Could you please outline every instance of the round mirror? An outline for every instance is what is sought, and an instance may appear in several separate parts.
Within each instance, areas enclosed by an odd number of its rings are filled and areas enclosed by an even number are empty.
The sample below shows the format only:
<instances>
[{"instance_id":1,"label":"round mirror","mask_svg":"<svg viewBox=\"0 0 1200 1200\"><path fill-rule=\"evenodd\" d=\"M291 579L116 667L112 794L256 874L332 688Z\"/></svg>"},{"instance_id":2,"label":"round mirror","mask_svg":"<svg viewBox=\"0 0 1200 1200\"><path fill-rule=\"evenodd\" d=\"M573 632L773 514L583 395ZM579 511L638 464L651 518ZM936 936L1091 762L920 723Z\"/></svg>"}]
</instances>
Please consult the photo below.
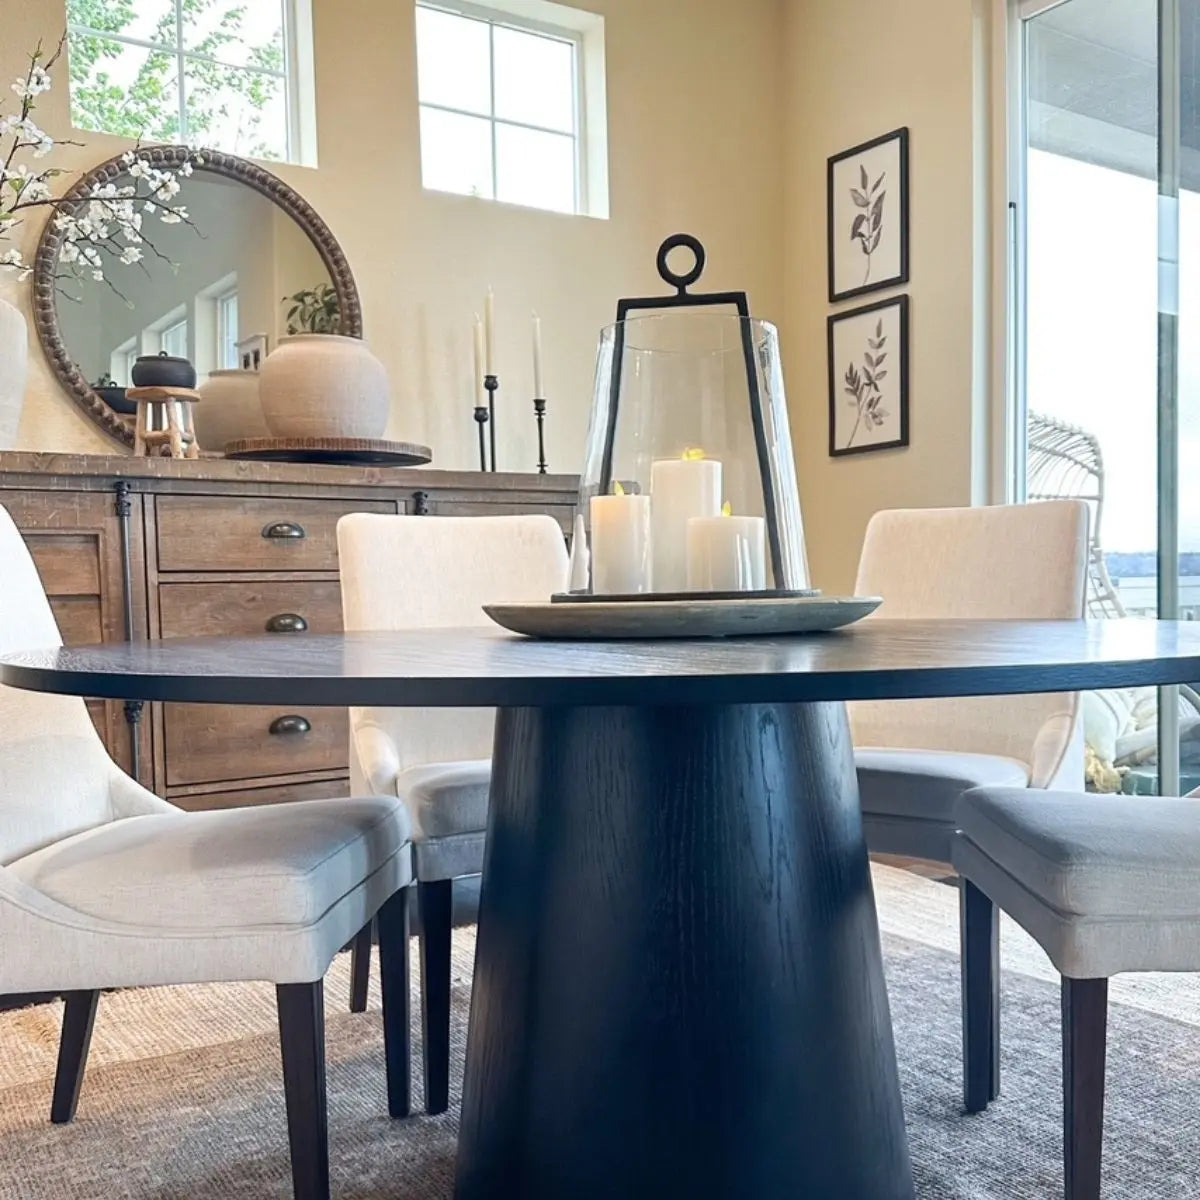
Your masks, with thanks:
<instances>
[{"instance_id":1,"label":"round mirror","mask_svg":"<svg viewBox=\"0 0 1200 1200\"><path fill-rule=\"evenodd\" d=\"M347 261L327 225L297 193L263 167L229 155L174 146L142 148L104 163L78 180L43 233L34 267L34 317L41 343L59 379L88 414L111 435L130 445L132 404L125 395L137 357L163 354L189 359L200 382L217 370L254 369L284 334L313 332L362 336L360 301ZM78 230L90 213L101 223L102 236ZM110 197L96 209L95 197Z\"/></svg>"}]
</instances>

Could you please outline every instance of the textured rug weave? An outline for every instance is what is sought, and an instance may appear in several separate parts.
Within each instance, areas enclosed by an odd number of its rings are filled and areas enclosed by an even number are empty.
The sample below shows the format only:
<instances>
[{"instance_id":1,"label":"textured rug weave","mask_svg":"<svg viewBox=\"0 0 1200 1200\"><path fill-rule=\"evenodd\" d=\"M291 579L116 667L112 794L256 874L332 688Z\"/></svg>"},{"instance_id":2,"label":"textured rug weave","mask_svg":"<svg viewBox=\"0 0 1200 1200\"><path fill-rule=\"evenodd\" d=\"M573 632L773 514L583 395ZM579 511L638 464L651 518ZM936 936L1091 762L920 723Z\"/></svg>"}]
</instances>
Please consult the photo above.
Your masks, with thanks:
<instances>
[{"instance_id":1,"label":"textured rug weave","mask_svg":"<svg viewBox=\"0 0 1200 1200\"><path fill-rule=\"evenodd\" d=\"M256 1200L291 1196L273 988L250 984L126 991L103 997L77 1121L67 1128L48 1125L48 1105L61 1010L58 1004L0 1015L0 1200ZM1041 952L1011 926L1005 928L1003 1097L986 1115L966 1117L960 1106L960 1047L955 894L950 888L884 866L875 875L914 1170L920 1200L1045 1200L1061 1195L1059 1014L1057 986ZM1200 1193L1200 990L1193 977L1147 977L1115 984L1111 1016L1105 1196L1114 1200L1197 1200ZM458 1082L461 1076L473 943L472 930L455 933L452 1112L395 1123L386 1119L377 979L366 1015L346 1012L349 976L345 955L334 965L326 989L332 1175L337 1200L449 1200L452 1189Z\"/></svg>"}]
</instances>

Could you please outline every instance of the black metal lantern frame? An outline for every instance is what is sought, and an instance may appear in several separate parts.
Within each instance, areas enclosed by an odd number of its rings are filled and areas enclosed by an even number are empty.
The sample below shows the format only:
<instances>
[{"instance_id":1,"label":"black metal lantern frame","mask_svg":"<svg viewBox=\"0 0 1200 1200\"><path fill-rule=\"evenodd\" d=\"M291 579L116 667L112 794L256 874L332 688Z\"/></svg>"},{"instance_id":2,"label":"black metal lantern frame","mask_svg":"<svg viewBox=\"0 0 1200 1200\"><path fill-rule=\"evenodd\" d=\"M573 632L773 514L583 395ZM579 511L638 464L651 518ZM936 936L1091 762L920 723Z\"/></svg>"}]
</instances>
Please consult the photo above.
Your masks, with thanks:
<instances>
[{"instance_id":1,"label":"black metal lantern frame","mask_svg":"<svg viewBox=\"0 0 1200 1200\"><path fill-rule=\"evenodd\" d=\"M785 577L783 548L776 497L772 486L773 470L760 390L748 295L745 291L710 292L689 292L689 288L698 282L705 268L707 255L699 238L679 232L665 239L658 250L656 264L660 277L676 290L673 295L625 298L618 300L613 348L613 362L605 439L600 476L600 492L607 493L612 485L612 464L618 424L618 411L627 318L638 311L676 310L686 308L732 307L741 319L740 335L747 379L751 421L762 485L768 547L777 588ZM695 257L692 266L682 274L671 269L667 258L677 249L689 249Z\"/></svg>"}]
</instances>

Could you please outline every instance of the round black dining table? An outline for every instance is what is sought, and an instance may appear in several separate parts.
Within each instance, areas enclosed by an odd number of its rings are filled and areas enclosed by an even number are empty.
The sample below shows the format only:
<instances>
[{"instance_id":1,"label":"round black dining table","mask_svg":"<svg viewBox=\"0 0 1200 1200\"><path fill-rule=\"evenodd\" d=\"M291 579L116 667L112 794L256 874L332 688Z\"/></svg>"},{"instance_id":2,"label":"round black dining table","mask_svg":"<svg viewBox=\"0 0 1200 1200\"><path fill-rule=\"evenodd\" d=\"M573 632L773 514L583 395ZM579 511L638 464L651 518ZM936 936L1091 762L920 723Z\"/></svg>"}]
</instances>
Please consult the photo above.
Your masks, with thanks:
<instances>
[{"instance_id":1,"label":"round black dining table","mask_svg":"<svg viewBox=\"0 0 1200 1200\"><path fill-rule=\"evenodd\" d=\"M1096 689L1200 681L1200 624L1141 621L877 621L832 634L791 638L589 643L524 640L488 629L146 642L28 652L4 660L0 680L16 688L118 699L218 703L497 707L493 774L457 1162L457 1200L741 1200L912 1200L914 1193L845 701Z\"/></svg>"}]
</instances>

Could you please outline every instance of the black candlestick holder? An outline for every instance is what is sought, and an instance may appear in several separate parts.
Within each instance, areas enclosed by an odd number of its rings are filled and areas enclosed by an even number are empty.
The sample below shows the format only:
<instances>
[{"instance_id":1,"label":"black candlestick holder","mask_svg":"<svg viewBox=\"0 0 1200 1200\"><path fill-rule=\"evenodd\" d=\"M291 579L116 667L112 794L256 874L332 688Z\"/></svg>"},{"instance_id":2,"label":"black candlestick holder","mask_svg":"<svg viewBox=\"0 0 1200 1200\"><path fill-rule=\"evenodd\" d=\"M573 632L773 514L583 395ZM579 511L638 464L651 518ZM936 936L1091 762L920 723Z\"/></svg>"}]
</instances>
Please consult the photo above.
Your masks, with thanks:
<instances>
[{"instance_id":1,"label":"black candlestick holder","mask_svg":"<svg viewBox=\"0 0 1200 1200\"><path fill-rule=\"evenodd\" d=\"M533 404L537 428L539 457L538 462L538 473L543 475L547 473L547 466L544 441L544 420L547 403L545 399L535 397Z\"/></svg>"},{"instance_id":2,"label":"black candlestick holder","mask_svg":"<svg viewBox=\"0 0 1200 1200\"><path fill-rule=\"evenodd\" d=\"M474 418L477 424L480 462L480 471L488 471L487 456L487 448L485 434L485 426L489 421L489 411L487 407L482 405L477 405L474 409Z\"/></svg>"},{"instance_id":3,"label":"black candlestick holder","mask_svg":"<svg viewBox=\"0 0 1200 1200\"><path fill-rule=\"evenodd\" d=\"M495 472L497 468L496 463L496 432L495 397L499 387L498 376L489 373L484 376L484 387L488 396L489 443L490 451L490 471Z\"/></svg>"}]
</instances>

